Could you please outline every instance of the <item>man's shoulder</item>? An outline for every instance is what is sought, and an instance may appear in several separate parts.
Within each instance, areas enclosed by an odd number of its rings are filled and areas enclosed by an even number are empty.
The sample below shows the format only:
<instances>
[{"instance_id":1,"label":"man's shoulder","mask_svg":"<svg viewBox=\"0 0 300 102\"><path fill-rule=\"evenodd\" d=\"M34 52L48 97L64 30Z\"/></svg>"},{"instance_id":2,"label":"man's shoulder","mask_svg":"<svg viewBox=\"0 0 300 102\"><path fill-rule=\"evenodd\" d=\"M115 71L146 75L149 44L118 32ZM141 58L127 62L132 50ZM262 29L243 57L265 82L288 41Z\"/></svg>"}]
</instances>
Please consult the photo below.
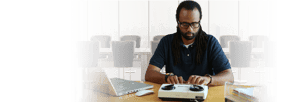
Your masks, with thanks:
<instances>
[{"instance_id":1,"label":"man's shoulder","mask_svg":"<svg viewBox=\"0 0 300 102\"><path fill-rule=\"evenodd\" d=\"M218 41L214 36L210 34L206 34L208 38L208 42L213 42Z\"/></svg>"},{"instance_id":2,"label":"man's shoulder","mask_svg":"<svg viewBox=\"0 0 300 102\"><path fill-rule=\"evenodd\" d=\"M173 38L176 33L171 33L173 34L168 34L164 36L161 40L164 41L168 42L172 41Z\"/></svg>"},{"instance_id":3,"label":"man's shoulder","mask_svg":"<svg viewBox=\"0 0 300 102\"><path fill-rule=\"evenodd\" d=\"M173 34L168 34L164 37L169 38L173 38L176 33L171 33Z\"/></svg>"}]
</instances>

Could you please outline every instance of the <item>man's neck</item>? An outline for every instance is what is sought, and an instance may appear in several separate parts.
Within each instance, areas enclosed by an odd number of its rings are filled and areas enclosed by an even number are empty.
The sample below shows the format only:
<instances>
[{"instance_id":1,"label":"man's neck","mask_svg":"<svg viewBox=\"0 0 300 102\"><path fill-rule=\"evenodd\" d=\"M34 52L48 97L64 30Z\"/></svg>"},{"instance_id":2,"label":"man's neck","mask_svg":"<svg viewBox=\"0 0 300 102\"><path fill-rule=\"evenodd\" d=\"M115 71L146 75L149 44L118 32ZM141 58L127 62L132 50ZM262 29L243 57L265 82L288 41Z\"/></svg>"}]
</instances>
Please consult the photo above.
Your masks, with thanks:
<instances>
[{"instance_id":1,"label":"man's neck","mask_svg":"<svg viewBox=\"0 0 300 102\"><path fill-rule=\"evenodd\" d=\"M195 40L195 38L191 40L187 40L181 36L182 40L184 44L184 45L188 45L194 42Z\"/></svg>"}]
</instances>

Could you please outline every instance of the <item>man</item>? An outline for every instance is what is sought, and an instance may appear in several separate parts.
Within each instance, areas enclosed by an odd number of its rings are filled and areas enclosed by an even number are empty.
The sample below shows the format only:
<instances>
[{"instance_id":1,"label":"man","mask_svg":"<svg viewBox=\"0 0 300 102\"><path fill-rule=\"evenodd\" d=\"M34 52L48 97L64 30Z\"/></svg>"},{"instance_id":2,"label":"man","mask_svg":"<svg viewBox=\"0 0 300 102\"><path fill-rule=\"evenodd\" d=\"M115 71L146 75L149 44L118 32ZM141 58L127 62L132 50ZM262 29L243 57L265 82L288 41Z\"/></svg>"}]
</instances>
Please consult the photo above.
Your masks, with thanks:
<instances>
[{"instance_id":1,"label":"man","mask_svg":"<svg viewBox=\"0 0 300 102\"><path fill-rule=\"evenodd\" d=\"M216 38L211 35L205 33L202 29L200 23L202 16L201 8L199 4L193 1L183 1L178 7L176 12L177 28L177 33L167 35L161 39L156 50L151 59L145 76L146 81L158 83L183 84L183 83L187 84L208 85L224 85L226 81L231 82L234 80L230 65L219 43ZM160 73L161 68L165 65L167 73L172 73L175 75L165 75Z\"/></svg>"}]
</instances>

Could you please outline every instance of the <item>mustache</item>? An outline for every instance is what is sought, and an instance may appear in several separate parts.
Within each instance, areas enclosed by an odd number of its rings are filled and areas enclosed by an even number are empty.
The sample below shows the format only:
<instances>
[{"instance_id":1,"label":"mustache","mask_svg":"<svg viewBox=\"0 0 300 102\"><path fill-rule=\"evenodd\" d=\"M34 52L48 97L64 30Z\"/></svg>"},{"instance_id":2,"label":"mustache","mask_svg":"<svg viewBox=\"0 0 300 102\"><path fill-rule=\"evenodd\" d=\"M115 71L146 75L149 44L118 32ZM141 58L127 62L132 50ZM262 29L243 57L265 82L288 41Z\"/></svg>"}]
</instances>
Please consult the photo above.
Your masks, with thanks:
<instances>
[{"instance_id":1,"label":"mustache","mask_svg":"<svg viewBox=\"0 0 300 102\"><path fill-rule=\"evenodd\" d=\"M189 32L185 33L184 34L184 35L191 34L195 35L195 33Z\"/></svg>"}]
</instances>

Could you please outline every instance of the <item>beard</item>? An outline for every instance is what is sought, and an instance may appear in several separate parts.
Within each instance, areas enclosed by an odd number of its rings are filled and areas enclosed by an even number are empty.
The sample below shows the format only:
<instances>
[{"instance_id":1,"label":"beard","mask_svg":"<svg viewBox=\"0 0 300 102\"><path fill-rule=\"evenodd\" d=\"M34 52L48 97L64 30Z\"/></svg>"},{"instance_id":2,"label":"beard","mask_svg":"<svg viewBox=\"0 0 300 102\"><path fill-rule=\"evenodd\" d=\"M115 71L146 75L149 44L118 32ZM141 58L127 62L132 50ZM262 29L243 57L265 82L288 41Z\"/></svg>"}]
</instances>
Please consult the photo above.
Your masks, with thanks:
<instances>
[{"instance_id":1,"label":"beard","mask_svg":"<svg viewBox=\"0 0 300 102\"><path fill-rule=\"evenodd\" d=\"M183 33L177 26L177 31L179 32L181 36L187 40L191 40L195 38L199 33L200 29L198 29L198 31L194 33L190 32ZM192 34L192 36L188 36L188 34Z\"/></svg>"}]
</instances>

